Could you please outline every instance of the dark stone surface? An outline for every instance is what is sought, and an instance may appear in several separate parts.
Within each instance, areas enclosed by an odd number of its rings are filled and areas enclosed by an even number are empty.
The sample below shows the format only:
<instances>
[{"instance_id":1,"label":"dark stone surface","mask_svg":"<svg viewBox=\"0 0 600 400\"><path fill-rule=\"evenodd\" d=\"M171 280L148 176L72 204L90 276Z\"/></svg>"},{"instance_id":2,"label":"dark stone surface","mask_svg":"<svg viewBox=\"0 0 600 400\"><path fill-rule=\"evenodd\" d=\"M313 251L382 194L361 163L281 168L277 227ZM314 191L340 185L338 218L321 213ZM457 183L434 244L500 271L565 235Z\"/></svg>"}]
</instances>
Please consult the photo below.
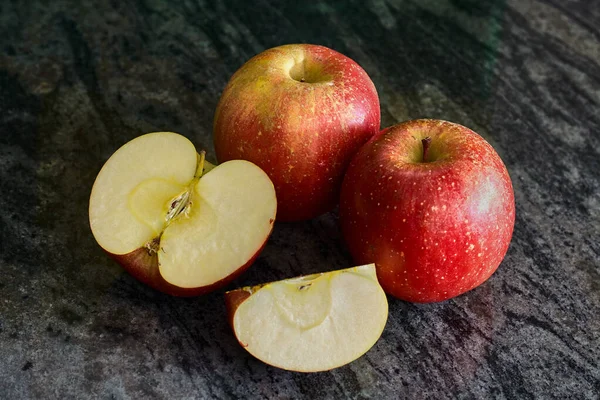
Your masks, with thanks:
<instances>
[{"instance_id":1,"label":"dark stone surface","mask_svg":"<svg viewBox=\"0 0 600 400\"><path fill-rule=\"evenodd\" d=\"M600 387L600 2L579 0L476 1L462 0L312 2L222 1L0 1L0 399L350 398L490 398L505 399L556 398L599 399ZM87 224L87 204L93 180L105 160L122 144L145 131L170 130L186 135L214 161L211 133L212 117L218 98L230 75L249 57L267 48L290 42L319 43L343 52L361 64L373 78L381 98L383 126L416 117L444 118L467 125L487 138L503 158L513 179L518 215L512 244L498 272L484 285L460 297L438 304L416 305L390 299L390 319L381 339L365 356L347 366L326 373L302 374L277 370L254 359L237 344L225 320L222 291L194 299L175 299L150 290L132 279L97 247ZM351 266L351 259L341 243L335 212L305 223L277 225L268 246L253 267L230 287Z\"/></svg>"}]
</instances>

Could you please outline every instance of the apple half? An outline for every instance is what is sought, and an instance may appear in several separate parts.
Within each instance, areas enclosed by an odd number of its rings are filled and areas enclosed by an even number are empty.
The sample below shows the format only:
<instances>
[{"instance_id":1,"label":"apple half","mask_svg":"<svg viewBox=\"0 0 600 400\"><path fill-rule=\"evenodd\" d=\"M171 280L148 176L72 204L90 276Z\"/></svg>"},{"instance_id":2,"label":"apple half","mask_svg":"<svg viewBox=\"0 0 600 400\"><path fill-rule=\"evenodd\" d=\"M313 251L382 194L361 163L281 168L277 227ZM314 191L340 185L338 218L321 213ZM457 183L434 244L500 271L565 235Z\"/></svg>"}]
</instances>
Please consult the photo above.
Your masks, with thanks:
<instances>
[{"instance_id":1,"label":"apple half","mask_svg":"<svg viewBox=\"0 0 600 400\"><path fill-rule=\"evenodd\" d=\"M125 144L112 155L100 170L92 189L89 206L90 229L99 245L137 279L160 291L177 296L193 296L209 292L228 283L251 264L263 248L272 230L277 206L274 186L265 172L251 162L236 160L214 166L205 161L203 152L197 153L193 144L184 136L169 132L157 132L140 136Z\"/></svg>"},{"instance_id":2,"label":"apple half","mask_svg":"<svg viewBox=\"0 0 600 400\"><path fill-rule=\"evenodd\" d=\"M380 337L387 321L388 307L386 295L377 280L375 265L371 264L352 268L310 275L230 291L225 294L230 323L238 342L256 358L275 367L298 372L314 372L330 370L354 361L368 351Z\"/></svg>"}]
</instances>

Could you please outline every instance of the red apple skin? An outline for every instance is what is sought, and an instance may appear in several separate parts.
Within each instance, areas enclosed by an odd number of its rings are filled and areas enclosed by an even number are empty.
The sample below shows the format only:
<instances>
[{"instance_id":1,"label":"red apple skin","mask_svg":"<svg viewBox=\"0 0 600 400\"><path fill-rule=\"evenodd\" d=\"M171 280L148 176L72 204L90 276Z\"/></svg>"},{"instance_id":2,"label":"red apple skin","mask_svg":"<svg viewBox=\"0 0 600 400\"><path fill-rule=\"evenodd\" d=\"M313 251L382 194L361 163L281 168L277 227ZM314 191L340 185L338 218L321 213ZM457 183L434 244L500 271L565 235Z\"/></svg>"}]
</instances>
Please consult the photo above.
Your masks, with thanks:
<instances>
[{"instance_id":1,"label":"red apple skin","mask_svg":"<svg viewBox=\"0 0 600 400\"><path fill-rule=\"evenodd\" d=\"M234 328L233 321L234 315L240 305L246 300L253 294L260 289L270 283L264 283L256 285L240 288L225 292L225 301L226 309L228 316L228 320L230 325L232 329Z\"/></svg>"},{"instance_id":2,"label":"red apple skin","mask_svg":"<svg viewBox=\"0 0 600 400\"><path fill-rule=\"evenodd\" d=\"M228 322L239 344L245 348L249 345L240 341L235 333L234 321L234 317L237 310L240 305L245 301L255 292L266 284L260 284L255 286L249 287L240 288L226 292L225 295L225 303Z\"/></svg>"},{"instance_id":3,"label":"red apple skin","mask_svg":"<svg viewBox=\"0 0 600 400\"><path fill-rule=\"evenodd\" d=\"M118 263L131 275L136 279L154 289L169 295L180 297L194 297L212 292L225 286L238 277L249 268L260 254L266 245L270 232L263 244L250 259L248 262L241 266L231 274L224 278L210 285L193 288L183 288L172 284L166 281L160 273L158 262L158 258L156 253L150 254L146 248L141 248L130 253L122 255L108 254L112 258Z\"/></svg>"},{"instance_id":4,"label":"red apple skin","mask_svg":"<svg viewBox=\"0 0 600 400\"><path fill-rule=\"evenodd\" d=\"M234 290L226 292L225 295L225 303L228 320L230 327L235 331L233 322L235 313L240 305L247 299L250 297L254 290L251 288L239 288ZM240 342L243 347L247 346ZM259 285L257 289L261 286Z\"/></svg>"},{"instance_id":5,"label":"red apple skin","mask_svg":"<svg viewBox=\"0 0 600 400\"><path fill-rule=\"evenodd\" d=\"M413 120L383 130L362 147L353 159L344 178L340 203L340 219L343 236L354 259L359 264L375 262L379 281L386 292L403 300L421 303L442 301L460 295L482 284L495 272L506 253L512 236L515 218L515 204L512 184L505 166L491 145L470 129L450 122L437 120ZM422 163L423 147L421 139L431 137L427 163Z\"/></svg>"},{"instance_id":6,"label":"red apple skin","mask_svg":"<svg viewBox=\"0 0 600 400\"><path fill-rule=\"evenodd\" d=\"M223 162L234 159L243 159L253 162L264 170L274 183L278 202L277 221L296 221L310 219L330 210L337 204L344 173L352 157L361 146L380 130L380 107L376 88L365 71L353 60L331 49L319 45L298 44L281 46L264 51L251 59L234 74L225 89L217 107L214 122L214 142L218 161ZM290 75L290 67L304 56L306 82L301 82L291 77L300 77L294 68Z\"/></svg>"}]
</instances>

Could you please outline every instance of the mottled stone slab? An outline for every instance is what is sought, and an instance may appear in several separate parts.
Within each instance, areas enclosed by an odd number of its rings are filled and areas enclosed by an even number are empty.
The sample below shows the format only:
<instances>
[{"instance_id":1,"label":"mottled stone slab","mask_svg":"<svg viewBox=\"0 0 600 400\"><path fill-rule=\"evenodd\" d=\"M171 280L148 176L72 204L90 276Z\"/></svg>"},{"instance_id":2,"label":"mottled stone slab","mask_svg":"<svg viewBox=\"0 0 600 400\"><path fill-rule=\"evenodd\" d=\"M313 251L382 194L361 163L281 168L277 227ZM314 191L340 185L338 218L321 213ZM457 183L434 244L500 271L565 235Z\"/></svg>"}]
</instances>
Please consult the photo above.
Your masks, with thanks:
<instances>
[{"instance_id":1,"label":"mottled stone slab","mask_svg":"<svg viewBox=\"0 0 600 400\"><path fill-rule=\"evenodd\" d=\"M599 399L600 383L600 2L576 0L473 1L465 0L311 2L189 1L2 1L0 11L0 399L356 398ZM254 359L237 344L225 320L222 291L194 299L175 299L150 290L132 279L96 246L87 222L87 204L93 180L105 160L123 143L144 132L168 130L185 134L215 162L211 133L213 113L219 96L231 74L250 56L275 45L296 42L322 43L354 58L372 76L381 98L383 126L418 116L447 119L469 126L492 143L506 163L515 187L517 218L512 244L499 270L485 285L455 299L438 304L416 305L390 299L390 319L381 340L365 356L347 366L328 372L308 375L277 370ZM230 287L252 284L308 273L347 267L353 264L341 240L335 211L307 223L277 224L272 239L254 266Z\"/></svg>"}]
</instances>

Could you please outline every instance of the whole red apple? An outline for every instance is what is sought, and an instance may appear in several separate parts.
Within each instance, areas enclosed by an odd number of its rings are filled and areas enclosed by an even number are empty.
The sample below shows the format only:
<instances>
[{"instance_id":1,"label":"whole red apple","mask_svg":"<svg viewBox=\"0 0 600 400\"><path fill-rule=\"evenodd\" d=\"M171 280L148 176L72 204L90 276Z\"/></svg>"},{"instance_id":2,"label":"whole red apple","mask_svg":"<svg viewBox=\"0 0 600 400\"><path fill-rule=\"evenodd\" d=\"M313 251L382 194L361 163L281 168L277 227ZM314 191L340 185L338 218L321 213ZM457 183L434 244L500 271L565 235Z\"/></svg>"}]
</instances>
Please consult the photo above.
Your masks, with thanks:
<instances>
[{"instance_id":1,"label":"whole red apple","mask_svg":"<svg viewBox=\"0 0 600 400\"><path fill-rule=\"evenodd\" d=\"M223 92L216 111L214 123L214 144L219 162L237 159L248 160L262 168L274 183L278 202L277 219L283 221L294 221L310 219L330 210L337 204L344 173L352 157L364 143L379 131L380 121L379 99L374 85L365 71L353 60L331 49L319 45L297 44L277 47L265 51L252 58L234 74Z\"/></svg>"},{"instance_id":2,"label":"whole red apple","mask_svg":"<svg viewBox=\"0 0 600 400\"><path fill-rule=\"evenodd\" d=\"M511 239L515 217L514 195L511 181L504 164L490 144L470 129L451 122L436 120L415 120L393 126L382 131L361 148L352 161L344 178L340 204L340 219L344 238L352 255L358 263L376 263L379 281L386 292L401 299L414 302L432 302L446 300L479 286L494 273L505 255Z\"/></svg>"}]
</instances>

